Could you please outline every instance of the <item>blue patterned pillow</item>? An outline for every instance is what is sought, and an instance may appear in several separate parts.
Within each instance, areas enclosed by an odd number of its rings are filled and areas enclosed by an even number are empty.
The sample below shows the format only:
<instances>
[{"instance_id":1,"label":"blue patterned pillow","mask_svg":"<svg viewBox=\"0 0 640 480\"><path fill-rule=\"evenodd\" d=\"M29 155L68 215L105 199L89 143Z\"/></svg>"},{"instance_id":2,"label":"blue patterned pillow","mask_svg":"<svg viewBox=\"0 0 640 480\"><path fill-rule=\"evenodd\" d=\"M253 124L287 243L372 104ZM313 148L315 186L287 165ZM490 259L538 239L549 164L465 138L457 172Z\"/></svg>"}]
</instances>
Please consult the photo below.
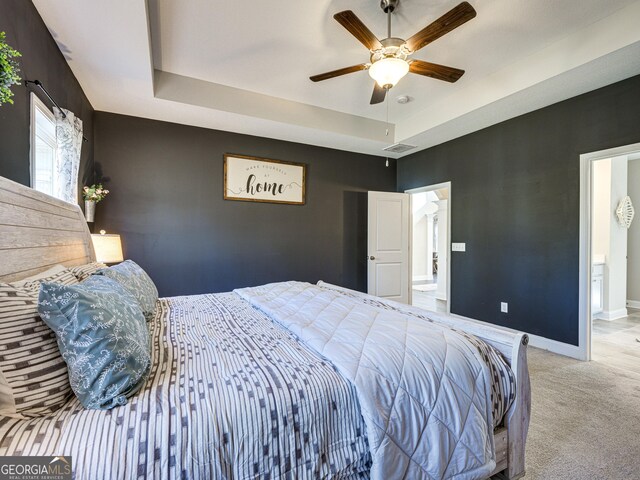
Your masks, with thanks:
<instances>
[{"instance_id":1,"label":"blue patterned pillow","mask_svg":"<svg viewBox=\"0 0 640 480\"><path fill-rule=\"evenodd\" d=\"M127 398L133 395L144 385L150 370L151 363L150 342L148 328L141 310L135 298L124 288L112 279L101 276L92 276L76 286L51 283L41 283L38 310L43 320L55 333L61 354L67 365L71 387L80 401L87 409L108 409L127 403Z\"/></svg>"},{"instance_id":2,"label":"blue patterned pillow","mask_svg":"<svg viewBox=\"0 0 640 480\"><path fill-rule=\"evenodd\" d=\"M116 281L126 289L132 295L136 298L141 308L146 319L149 321L154 317L156 310L156 303L158 299L158 292L156 287L151 279L143 269L131 260L127 260L117 265L99 270L94 274L99 275L103 275Z\"/></svg>"}]
</instances>

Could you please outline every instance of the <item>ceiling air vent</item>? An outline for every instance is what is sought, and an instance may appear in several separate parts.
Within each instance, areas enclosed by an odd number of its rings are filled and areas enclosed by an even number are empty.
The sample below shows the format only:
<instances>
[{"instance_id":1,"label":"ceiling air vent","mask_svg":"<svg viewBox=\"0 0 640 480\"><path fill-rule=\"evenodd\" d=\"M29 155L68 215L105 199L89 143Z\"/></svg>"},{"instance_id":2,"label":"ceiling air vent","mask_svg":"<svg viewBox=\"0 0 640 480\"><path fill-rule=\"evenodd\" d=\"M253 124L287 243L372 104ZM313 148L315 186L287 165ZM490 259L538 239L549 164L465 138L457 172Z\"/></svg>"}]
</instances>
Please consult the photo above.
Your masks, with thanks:
<instances>
[{"instance_id":1,"label":"ceiling air vent","mask_svg":"<svg viewBox=\"0 0 640 480\"><path fill-rule=\"evenodd\" d=\"M407 144L397 143L392 145L391 145L383 149L385 151L395 153L403 153L412 149L416 148L416 146Z\"/></svg>"}]
</instances>

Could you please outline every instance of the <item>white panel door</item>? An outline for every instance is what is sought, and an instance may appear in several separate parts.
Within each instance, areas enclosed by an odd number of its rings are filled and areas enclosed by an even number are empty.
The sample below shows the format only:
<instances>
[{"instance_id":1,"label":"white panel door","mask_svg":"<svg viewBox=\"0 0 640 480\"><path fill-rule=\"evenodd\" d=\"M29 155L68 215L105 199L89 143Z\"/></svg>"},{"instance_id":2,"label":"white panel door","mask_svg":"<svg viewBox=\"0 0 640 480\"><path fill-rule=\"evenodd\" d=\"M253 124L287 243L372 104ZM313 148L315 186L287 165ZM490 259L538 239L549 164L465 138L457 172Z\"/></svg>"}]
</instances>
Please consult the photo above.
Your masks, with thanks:
<instances>
[{"instance_id":1,"label":"white panel door","mask_svg":"<svg viewBox=\"0 0 640 480\"><path fill-rule=\"evenodd\" d=\"M377 296L409 304L410 283L409 252L410 224L410 195L402 193L378 192L368 192L368 293Z\"/></svg>"}]
</instances>

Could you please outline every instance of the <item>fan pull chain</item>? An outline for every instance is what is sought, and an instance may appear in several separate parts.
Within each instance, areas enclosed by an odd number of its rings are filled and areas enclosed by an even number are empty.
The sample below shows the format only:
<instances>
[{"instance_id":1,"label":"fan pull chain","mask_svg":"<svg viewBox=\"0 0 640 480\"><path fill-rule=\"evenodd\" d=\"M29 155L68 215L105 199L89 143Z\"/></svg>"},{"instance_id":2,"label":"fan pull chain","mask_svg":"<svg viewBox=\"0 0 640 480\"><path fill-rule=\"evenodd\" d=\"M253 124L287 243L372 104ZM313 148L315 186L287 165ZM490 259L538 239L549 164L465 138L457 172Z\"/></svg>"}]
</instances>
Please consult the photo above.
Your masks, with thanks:
<instances>
[{"instance_id":1,"label":"fan pull chain","mask_svg":"<svg viewBox=\"0 0 640 480\"><path fill-rule=\"evenodd\" d=\"M386 131L386 136L388 136L389 132L389 92L387 89L386 102L386 122L387 126Z\"/></svg>"},{"instance_id":2,"label":"fan pull chain","mask_svg":"<svg viewBox=\"0 0 640 480\"><path fill-rule=\"evenodd\" d=\"M388 138L389 133L389 98L388 91L387 89L387 94L385 99L386 101L386 124L385 137L386 135Z\"/></svg>"},{"instance_id":3,"label":"fan pull chain","mask_svg":"<svg viewBox=\"0 0 640 480\"><path fill-rule=\"evenodd\" d=\"M389 93L387 90L386 101L386 125L387 123L385 134L388 138L389 132ZM386 159L385 166L389 168L389 161L388 157Z\"/></svg>"}]
</instances>

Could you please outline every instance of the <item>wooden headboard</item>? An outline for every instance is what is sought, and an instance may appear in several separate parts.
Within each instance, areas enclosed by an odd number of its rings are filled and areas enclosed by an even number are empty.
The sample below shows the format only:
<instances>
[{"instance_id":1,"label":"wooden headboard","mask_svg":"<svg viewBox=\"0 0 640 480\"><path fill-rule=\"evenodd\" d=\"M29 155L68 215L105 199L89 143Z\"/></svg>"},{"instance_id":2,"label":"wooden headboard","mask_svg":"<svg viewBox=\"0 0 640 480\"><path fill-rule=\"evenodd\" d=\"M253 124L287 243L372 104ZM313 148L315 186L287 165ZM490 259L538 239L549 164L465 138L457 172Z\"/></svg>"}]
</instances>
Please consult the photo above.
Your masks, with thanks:
<instances>
[{"instance_id":1,"label":"wooden headboard","mask_svg":"<svg viewBox=\"0 0 640 480\"><path fill-rule=\"evenodd\" d=\"M92 262L95 258L89 230L83 214L79 206L70 204L4 178L0 176L0 281L8 282L21 279L41 272L55 265L75 266Z\"/></svg>"}]
</instances>

